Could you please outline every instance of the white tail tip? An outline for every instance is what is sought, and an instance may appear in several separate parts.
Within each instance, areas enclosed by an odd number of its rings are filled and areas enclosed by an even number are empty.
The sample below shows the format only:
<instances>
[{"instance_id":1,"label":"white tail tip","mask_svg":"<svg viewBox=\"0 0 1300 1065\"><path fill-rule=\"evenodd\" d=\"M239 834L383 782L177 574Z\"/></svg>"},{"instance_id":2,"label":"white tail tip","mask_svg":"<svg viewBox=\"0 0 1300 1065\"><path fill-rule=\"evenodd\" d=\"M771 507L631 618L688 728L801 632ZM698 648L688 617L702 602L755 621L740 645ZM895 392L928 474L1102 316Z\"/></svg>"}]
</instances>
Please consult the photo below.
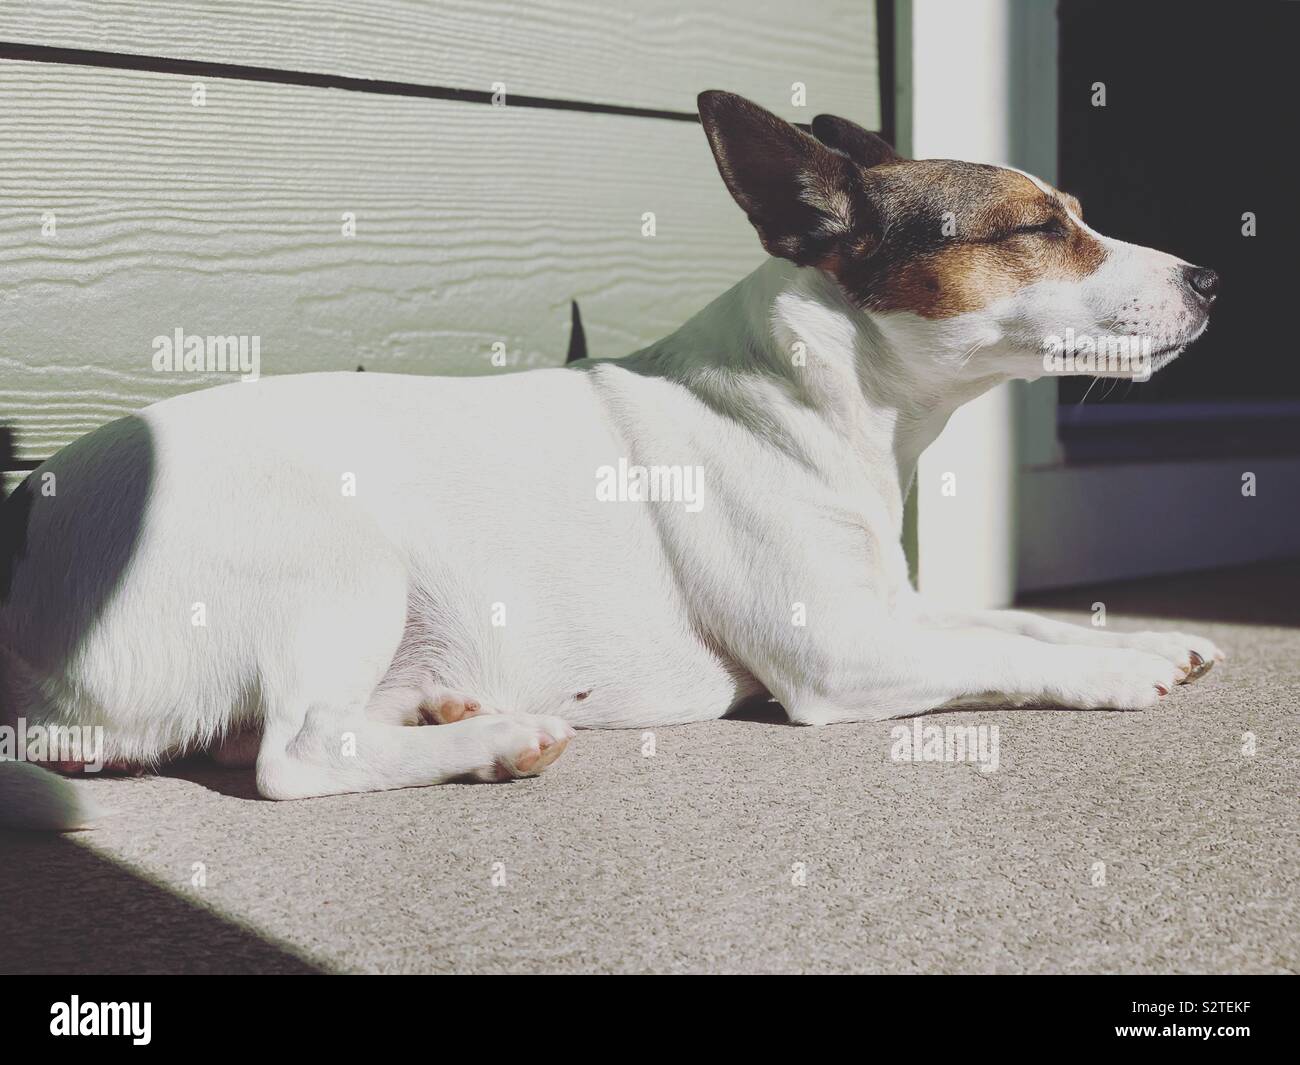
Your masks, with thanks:
<instances>
[{"instance_id":1,"label":"white tail tip","mask_svg":"<svg viewBox=\"0 0 1300 1065\"><path fill-rule=\"evenodd\" d=\"M89 828L108 813L86 797L76 783L31 763L12 761L0 761L0 827L38 831L71 831Z\"/></svg>"}]
</instances>

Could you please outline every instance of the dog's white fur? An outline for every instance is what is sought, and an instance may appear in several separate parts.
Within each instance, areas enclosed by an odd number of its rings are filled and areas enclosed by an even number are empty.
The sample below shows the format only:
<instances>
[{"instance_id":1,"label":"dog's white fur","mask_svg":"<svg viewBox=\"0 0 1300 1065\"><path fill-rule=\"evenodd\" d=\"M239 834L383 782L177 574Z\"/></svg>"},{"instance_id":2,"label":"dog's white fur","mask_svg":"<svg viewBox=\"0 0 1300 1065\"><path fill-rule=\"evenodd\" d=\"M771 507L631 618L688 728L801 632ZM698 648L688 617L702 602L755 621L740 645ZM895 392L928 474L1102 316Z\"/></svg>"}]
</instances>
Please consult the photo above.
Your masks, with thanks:
<instances>
[{"instance_id":1,"label":"dog's white fur","mask_svg":"<svg viewBox=\"0 0 1300 1065\"><path fill-rule=\"evenodd\" d=\"M58 479L54 498L36 496L10 597L0 610L0 711L41 723L104 725L108 761L141 765L252 735L261 794L285 798L430 784L496 767L582 727L649 727L718 718L750 694L769 692L798 724L868 721L967 704L1143 709L1219 650L1207 640L1176 634L1121 634L1055 623L1017 612L935 610L911 589L899 540L905 499L919 456L957 406L1004 380L1041 374L1041 336L1051 330L1107 331L1136 305L1147 318L1135 328L1185 345L1200 329L1178 292L1177 259L1103 238L1107 262L1084 281L1036 283L983 310L934 321L909 313L865 314L824 271L773 258L670 336L630 358L493 378L460 379L321 373L233 384L165 401L93 433L41 467ZM703 466L705 506L597 501L597 469L622 460L647 466ZM29 776L0 765L0 818L44 825L86 820L34 795ZM420 706L443 691L467 692L493 711L451 724L414 728ZM105 557L121 559L116 572L97 572Z\"/></svg>"}]
</instances>

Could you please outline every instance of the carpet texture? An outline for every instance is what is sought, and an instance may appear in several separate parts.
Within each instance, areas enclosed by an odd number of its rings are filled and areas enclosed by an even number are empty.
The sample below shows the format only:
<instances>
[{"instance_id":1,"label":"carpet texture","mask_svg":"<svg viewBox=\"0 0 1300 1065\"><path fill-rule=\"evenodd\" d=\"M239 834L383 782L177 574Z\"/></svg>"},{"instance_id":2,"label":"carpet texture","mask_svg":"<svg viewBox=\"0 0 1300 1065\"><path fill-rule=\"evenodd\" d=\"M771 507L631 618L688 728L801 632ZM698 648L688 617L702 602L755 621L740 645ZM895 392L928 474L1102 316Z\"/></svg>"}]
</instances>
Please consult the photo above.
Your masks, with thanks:
<instances>
[{"instance_id":1,"label":"carpet texture","mask_svg":"<svg viewBox=\"0 0 1300 1065\"><path fill-rule=\"evenodd\" d=\"M1034 604L1063 620L1086 621L1093 602L1106 602L1112 629L1168 627L1203 633L1228 650L1229 661L1147 713L1020 711L933 715L922 724L999 726L999 767L986 773L973 764L891 760L893 722L796 729L764 706L731 720L656 730L651 742L639 732L581 733L545 777L501 785L458 785L276 804L256 799L250 775L194 760L160 777L95 781L96 797L118 813L97 831L61 837L0 834L0 972L812 972L1294 972L1300 969L1300 860L1296 802L1300 771L1300 565L1284 565L1065 593Z\"/></svg>"}]
</instances>

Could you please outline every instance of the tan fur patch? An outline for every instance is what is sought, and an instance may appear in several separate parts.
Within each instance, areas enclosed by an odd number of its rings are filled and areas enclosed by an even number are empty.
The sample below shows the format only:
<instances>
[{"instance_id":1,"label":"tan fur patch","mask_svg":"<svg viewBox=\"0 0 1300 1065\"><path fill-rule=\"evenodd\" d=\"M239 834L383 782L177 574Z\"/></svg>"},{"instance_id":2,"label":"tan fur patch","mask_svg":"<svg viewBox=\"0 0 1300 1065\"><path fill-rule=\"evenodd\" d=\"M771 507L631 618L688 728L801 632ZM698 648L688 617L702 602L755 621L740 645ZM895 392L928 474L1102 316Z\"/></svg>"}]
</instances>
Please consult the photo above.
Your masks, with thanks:
<instances>
[{"instance_id":1,"label":"tan fur patch","mask_svg":"<svg viewBox=\"0 0 1300 1065\"><path fill-rule=\"evenodd\" d=\"M1095 270L1105 256L1100 244L1076 227L1069 227L1075 231L1062 237L1049 237L1039 234L1014 235L1006 239L987 243L956 243L910 262L890 278L881 296L883 304L901 309L910 309L928 318L943 318L975 310L1013 294L1017 289L1038 281L1080 279Z\"/></svg>"},{"instance_id":2,"label":"tan fur patch","mask_svg":"<svg viewBox=\"0 0 1300 1065\"><path fill-rule=\"evenodd\" d=\"M846 257L836 264L839 280L866 305L877 310L908 310L933 320L971 312L1008 296L1023 286L1047 279L1081 279L1097 269L1106 255L1100 243L1070 217L1078 202L1053 190L1047 193L1025 175L995 167L938 160L901 161L870 171L878 201L885 206L886 228L881 246L862 258Z\"/></svg>"}]
</instances>

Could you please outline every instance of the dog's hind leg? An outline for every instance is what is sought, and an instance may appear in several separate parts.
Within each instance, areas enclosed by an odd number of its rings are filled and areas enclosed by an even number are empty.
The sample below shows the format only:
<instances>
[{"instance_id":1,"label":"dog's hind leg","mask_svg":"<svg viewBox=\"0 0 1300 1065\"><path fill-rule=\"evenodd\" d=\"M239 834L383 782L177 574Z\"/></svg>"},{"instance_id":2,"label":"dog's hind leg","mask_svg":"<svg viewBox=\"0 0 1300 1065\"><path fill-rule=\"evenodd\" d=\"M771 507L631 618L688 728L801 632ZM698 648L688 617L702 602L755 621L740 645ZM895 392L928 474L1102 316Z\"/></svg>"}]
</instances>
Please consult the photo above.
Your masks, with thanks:
<instances>
[{"instance_id":1,"label":"dog's hind leg","mask_svg":"<svg viewBox=\"0 0 1300 1065\"><path fill-rule=\"evenodd\" d=\"M270 733L264 737L257 761L258 790L266 798L285 799L422 786L466 778L492 781L539 774L560 756L574 730L559 718L530 715L493 715L476 717L435 728L409 728L373 721L360 708L339 710L318 705L308 709L296 734Z\"/></svg>"},{"instance_id":2,"label":"dog's hind leg","mask_svg":"<svg viewBox=\"0 0 1300 1065\"><path fill-rule=\"evenodd\" d=\"M406 618L406 583L400 568L371 557L365 566L354 566L347 588L318 593L296 607L282 630L290 634L283 660L261 663L263 730L256 763L258 789L265 798L284 799L429 785L467 776L494 781L539 773L559 756L574 731L559 718L508 714L474 716L435 728L410 728L373 718L367 711L398 647Z\"/></svg>"},{"instance_id":3,"label":"dog's hind leg","mask_svg":"<svg viewBox=\"0 0 1300 1065\"><path fill-rule=\"evenodd\" d=\"M495 714L504 712L472 694L443 686L430 678L419 683L383 688L375 693L368 706L367 713L371 719L391 724L408 726L449 724L483 714Z\"/></svg>"}]
</instances>

